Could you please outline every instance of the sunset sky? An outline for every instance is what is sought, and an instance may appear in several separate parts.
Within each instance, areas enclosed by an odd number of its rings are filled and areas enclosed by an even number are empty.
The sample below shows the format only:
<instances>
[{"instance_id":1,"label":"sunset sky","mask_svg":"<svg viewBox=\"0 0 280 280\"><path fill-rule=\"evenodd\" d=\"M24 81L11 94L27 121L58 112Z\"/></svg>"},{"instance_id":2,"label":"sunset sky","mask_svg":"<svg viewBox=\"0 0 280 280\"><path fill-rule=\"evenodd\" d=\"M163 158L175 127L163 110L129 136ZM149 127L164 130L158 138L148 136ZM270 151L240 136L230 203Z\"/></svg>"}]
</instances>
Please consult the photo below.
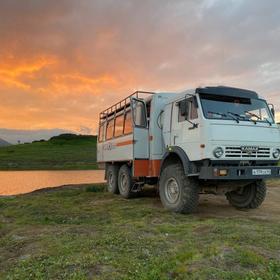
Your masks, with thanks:
<instances>
[{"instance_id":1,"label":"sunset sky","mask_svg":"<svg viewBox=\"0 0 280 280\"><path fill-rule=\"evenodd\" d=\"M256 90L276 105L279 113L280 104L280 0L274 0L177 0L173 1L161 0L79 0L0 0L0 128L21 129L49 129L58 128L83 133L95 133L96 129L98 112L121 98L138 89L157 91L175 91L208 85L228 85Z\"/></svg>"}]
</instances>

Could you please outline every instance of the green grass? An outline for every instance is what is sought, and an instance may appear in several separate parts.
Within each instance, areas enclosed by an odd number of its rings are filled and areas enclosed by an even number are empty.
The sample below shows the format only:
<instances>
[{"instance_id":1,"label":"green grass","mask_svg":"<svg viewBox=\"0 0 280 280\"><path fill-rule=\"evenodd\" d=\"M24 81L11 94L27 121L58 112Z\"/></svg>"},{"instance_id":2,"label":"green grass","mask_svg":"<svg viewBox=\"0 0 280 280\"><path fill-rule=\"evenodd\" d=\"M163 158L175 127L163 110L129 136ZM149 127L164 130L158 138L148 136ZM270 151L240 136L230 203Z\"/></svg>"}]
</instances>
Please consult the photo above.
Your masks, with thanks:
<instances>
[{"instance_id":1,"label":"green grass","mask_svg":"<svg viewBox=\"0 0 280 280\"><path fill-rule=\"evenodd\" d=\"M225 218L204 218L198 215L181 215L168 212L162 208L158 198L150 195L135 199L129 200L104 192L103 185L59 190L29 194L23 196L0 198L0 279L151 279L219 279L280 280L280 257L279 253L280 243L280 221L271 223L262 219L237 217Z\"/></svg>"},{"instance_id":2,"label":"green grass","mask_svg":"<svg viewBox=\"0 0 280 280\"><path fill-rule=\"evenodd\" d=\"M37 142L29 144L23 144L5 147L0 147L0 170L72 170L95 169L97 168L96 161L96 136L77 136L70 138L55 138L49 141L41 142Z\"/></svg>"}]
</instances>

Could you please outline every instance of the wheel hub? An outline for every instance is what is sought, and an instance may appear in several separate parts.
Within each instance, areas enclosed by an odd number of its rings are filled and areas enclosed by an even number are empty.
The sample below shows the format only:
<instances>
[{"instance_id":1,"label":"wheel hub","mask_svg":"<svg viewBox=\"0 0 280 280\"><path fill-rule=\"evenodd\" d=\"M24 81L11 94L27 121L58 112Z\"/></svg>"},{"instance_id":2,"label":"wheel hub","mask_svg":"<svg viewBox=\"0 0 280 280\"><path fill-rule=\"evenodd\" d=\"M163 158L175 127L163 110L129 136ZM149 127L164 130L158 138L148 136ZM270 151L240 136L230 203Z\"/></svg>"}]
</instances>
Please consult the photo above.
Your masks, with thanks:
<instances>
[{"instance_id":1,"label":"wheel hub","mask_svg":"<svg viewBox=\"0 0 280 280\"><path fill-rule=\"evenodd\" d=\"M172 178L168 179L165 185L165 193L166 197L170 204L171 203L176 203L179 198L180 192L179 186L175 178Z\"/></svg>"},{"instance_id":2,"label":"wheel hub","mask_svg":"<svg viewBox=\"0 0 280 280\"><path fill-rule=\"evenodd\" d=\"M126 191L128 186L128 180L126 175L124 174L121 175L121 180L120 180L121 182L120 186L123 191Z\"/></svg>"},{"instance_id":3,"label":"wheel hub","mask_svg":"<svg viewBox=\"0 0 280 280\"><path fill-rule=\"evenodd\" d=\"M108 181L109 185L108 183L109 190L111 190L113 185L113 173L111 172L109 172L108 177Z\"/></svg>"}]
</instances>

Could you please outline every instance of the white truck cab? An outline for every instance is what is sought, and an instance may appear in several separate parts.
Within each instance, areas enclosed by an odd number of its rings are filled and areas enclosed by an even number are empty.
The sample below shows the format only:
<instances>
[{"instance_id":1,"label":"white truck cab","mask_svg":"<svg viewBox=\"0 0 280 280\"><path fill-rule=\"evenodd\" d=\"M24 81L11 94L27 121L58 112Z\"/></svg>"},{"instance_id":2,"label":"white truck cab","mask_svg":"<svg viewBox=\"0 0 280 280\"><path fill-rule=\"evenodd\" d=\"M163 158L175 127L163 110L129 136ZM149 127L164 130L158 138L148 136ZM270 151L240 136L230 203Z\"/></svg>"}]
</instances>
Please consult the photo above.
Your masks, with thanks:
<instances>
[{"instance_id":1,"label":"white truck cab","mask_svg":"<svg viewBox=\"0 0 280 280\"><path fill-rule=\"evenodd\" d=\"M98 150L98 163L105 165L109 191L120 194L128 198L139 192L144 184L154 184L158 186L161 200L165 208L175 212L186 213L194 212L197 208L199 195L204 193L225 194L230 204L238 208L255 208L261 205L265 197L266 192L265 179L280 177L280 168L278 164L280 157L280 130L274 119L274 106L270 108L266 101L255 92L248 90L220 86L200 88L180 93L161 93L137 92L104 111L100 115Z\"/></svg>"}]
</instances>

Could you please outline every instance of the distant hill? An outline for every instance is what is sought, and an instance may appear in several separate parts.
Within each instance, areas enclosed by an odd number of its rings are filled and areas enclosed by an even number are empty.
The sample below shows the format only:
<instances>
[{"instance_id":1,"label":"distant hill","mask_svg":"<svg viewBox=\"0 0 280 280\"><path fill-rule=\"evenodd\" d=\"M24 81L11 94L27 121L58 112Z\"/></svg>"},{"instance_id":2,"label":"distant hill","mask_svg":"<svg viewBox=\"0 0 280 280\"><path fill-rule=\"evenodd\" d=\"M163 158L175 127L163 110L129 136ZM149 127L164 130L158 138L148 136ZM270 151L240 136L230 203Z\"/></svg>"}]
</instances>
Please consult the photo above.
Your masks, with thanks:
<instances>
[{"instance_id":1,"label":"distant hill","mask_svg":"<svg viewBox=\"0 0 280 280\"><path fill-rule=\"evenodd\" d=\"M29 130L24 130L10 129L0 128L0 138L2 138L12 144L24 143L26 142L31 143L32 141L39 140L49 140L51 137L56 136L65 133L71 133L73 132L61 129L49 129Z\"/></svg>"},{"instance_id":2,"label":"distant hill","mask_svg":"<svg viewBox=\"0 0 280 280\"><path fill-rule=\"evenodd\" d=\"M51 137L49 141L58 141L65 140L63 141L80 140L95 141L96 143L97 137L96 135L79 135L71 133L66 133L64 134L59 134L61 135Z\"/></svg>"},{"instance_id":3,"label":"distant hill","mask_svg":"<svg viewBox=\"0 0 280 280\"><path fill-rule=\"evenodd\" d=\"M96 151L97 137L92 135L63 134L58 136L53 137L49 140L36 140L31 143L7 146L0 149L0 170L89 170L97 168L96 159Z\"/></svg>"},{"instance_id":4,"label":"distant hill","mask_svg":"<svg viewBox=\"0 0 280 280\"><path fill-rule=\"evenodd\" d=\"M10 146L11 144L8 142L0 138L0 147Z\"/></svg>"}]
</instances>

